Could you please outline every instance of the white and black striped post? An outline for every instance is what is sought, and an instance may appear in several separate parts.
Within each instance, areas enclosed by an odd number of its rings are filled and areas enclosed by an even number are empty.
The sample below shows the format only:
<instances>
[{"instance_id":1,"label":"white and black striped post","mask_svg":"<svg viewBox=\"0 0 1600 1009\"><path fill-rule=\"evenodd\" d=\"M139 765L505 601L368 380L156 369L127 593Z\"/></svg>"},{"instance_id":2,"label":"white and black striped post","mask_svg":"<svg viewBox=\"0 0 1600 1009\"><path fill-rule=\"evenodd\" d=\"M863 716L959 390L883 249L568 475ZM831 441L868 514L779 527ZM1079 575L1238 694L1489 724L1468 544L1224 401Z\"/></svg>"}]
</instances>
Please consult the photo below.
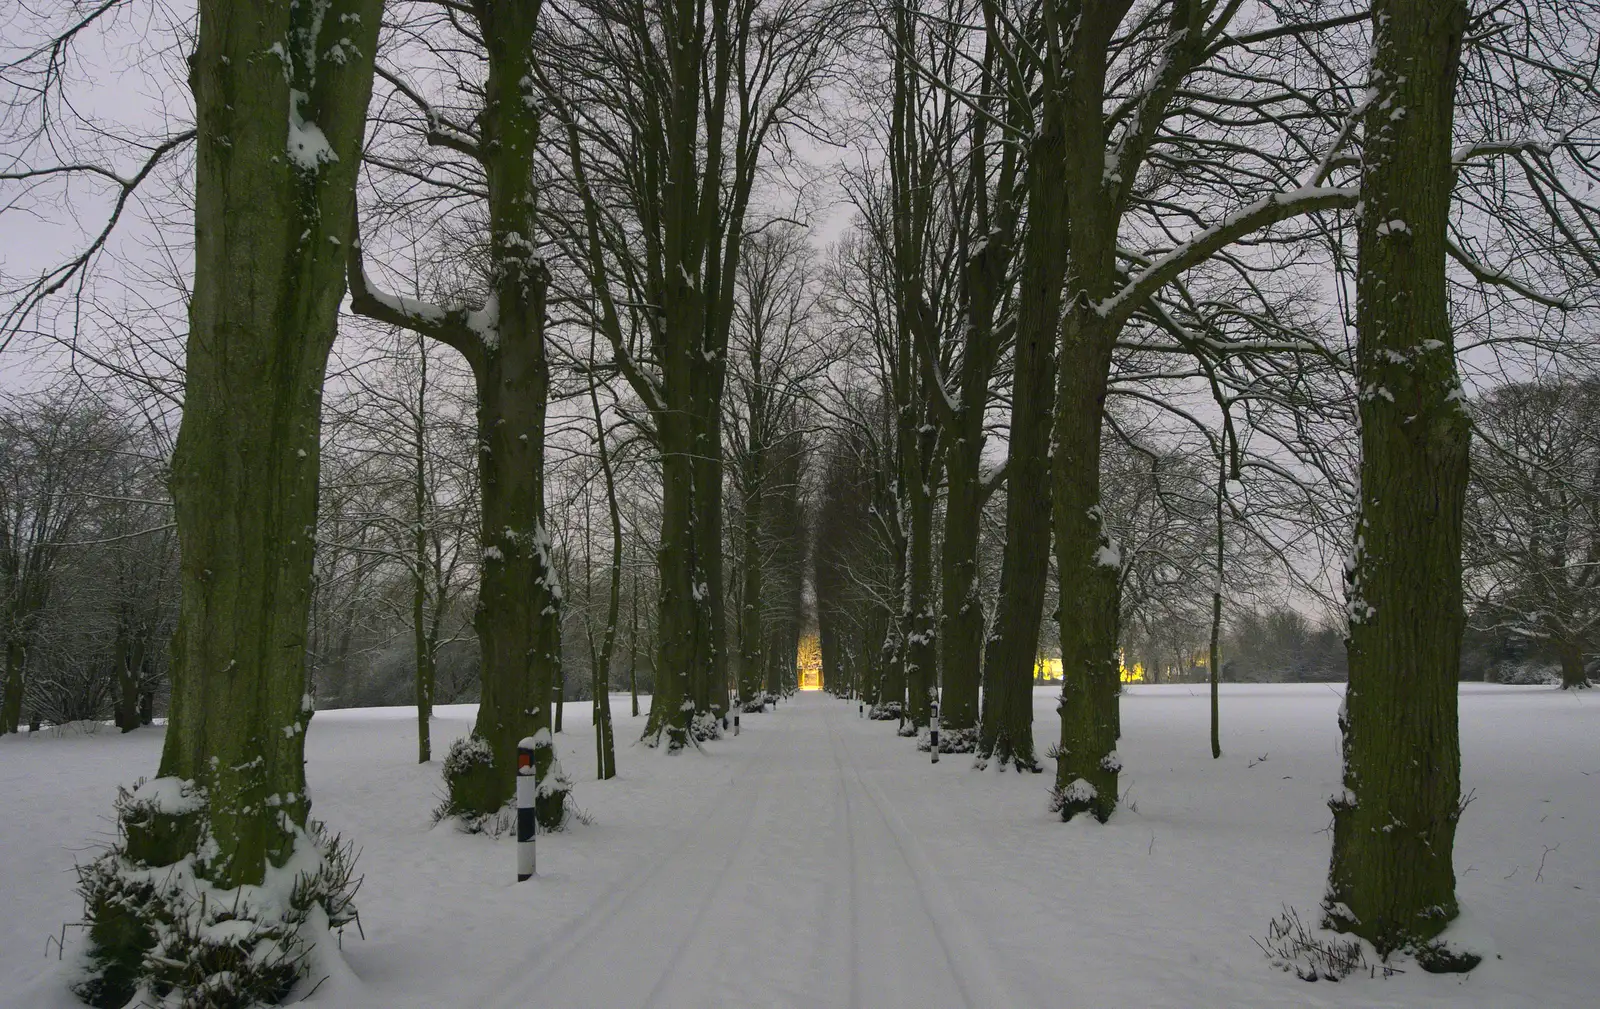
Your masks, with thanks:
<instances>
[{"instance_id":1,"label":"white and black striped post","mask_svg":"<svg viewBox=\"0 0 1600 1009\"><path fill-rule=\"evenodd\" d=\"M939 704L938 700L932 700L931 706L930 741L931 745L932 763L939 763Z\"/></svg>"},{"instance_id":2,"label":"white and black striped post","mask_svg":"<svg viewBox=\"0 0 1600 1009\"><path fill-rule=\"evenodd\" d=\"M519 882L527 880L536 874L536 802L538 786L534 764L535 741L533 737L525 737L518 743L518 756L516 793L517 809L517 878Z\"/></svg>"},{"instance_id":3,"label":"white and black striped post","mask_svg":"<svg viewBox=\"0 0 1600 1009\"><path fill-rule=\"evenodd\" d=\"M742 702L740 698L736 696L734 700L733 727L734 736L740 735L740 716L742 709Z\"/></svg>"}]
</instances>

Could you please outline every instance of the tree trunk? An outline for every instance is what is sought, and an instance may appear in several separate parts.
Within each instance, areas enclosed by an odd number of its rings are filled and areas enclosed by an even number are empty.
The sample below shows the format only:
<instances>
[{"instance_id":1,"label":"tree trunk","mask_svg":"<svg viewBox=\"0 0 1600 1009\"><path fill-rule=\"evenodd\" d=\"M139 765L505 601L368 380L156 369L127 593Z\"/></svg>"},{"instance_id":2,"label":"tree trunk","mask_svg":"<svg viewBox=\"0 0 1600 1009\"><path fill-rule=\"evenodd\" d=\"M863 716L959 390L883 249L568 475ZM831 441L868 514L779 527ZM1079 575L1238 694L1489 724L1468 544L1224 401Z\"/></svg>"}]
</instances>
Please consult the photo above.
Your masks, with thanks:
<instances>
[{"instance_id":1,"label":"tree trunk","mask_svg":"<svg viewBox=\"0 0 1600 1009\"><path fill-rule=\"evenodd\" d=\"M765 630L763 626L763 573L764 561L760 536L761 530L764 473L763 416L759 351L754 351L756 378L752 388L749 425L750 433L745 463L742 538L743 562L739 638L739 698L747 711L763 710L764 704L757 700L763 692Z\"/></svg>"},{"instance_id":2,"label":"tree trunk","mask_svg":"<svg viewBox=\"0 0 1600 1009\"><path fill-rule=\"evenodd\" d=\"M1120 677L1118 665L1120 553L1104 532L1100 510L1099 465L1104 399L1110 347L1094 320L1094 310L1080 298L1069 311L1061 371L1062 388L1056 423L1055 528L1060 590L1059 614L1063 681L1059 712L1061 723L1054 806L1065 820L1087 810L1104 823L1117 803Z\"/></svg>"},{"instance_id":3,"label":"tree trunk","mask_svg":"<svg viewBox=\"0 0 1600 1009\"><path fill-rule=\"evenodd\" d=\"M1117 289L1118 233L1125 195L1121 182L1108 178L1108 165L1114 165L1102 112L1112 39L1127 4L1118 2L1085 14L1075 31L1063 81L1061 116L1073 125L1075 142L1062 148L1062 179L1071 211L1068 224L1067 307L1060 320L1060 400L1056 414L1053 496L1063 680L1060 708L1061 728L1054 803L1064 820L1086 811L1104 822L1118 801L1120 676L1118 657L1121 555L1105 532L1100 496L1100 464L1104 402L1120 323L1102 316L1094 306ZM1184 49L1200 46L1199 3L1179 1L1171 4L1172 31L1163 50L1163 71L1187 65Z\"/></svg>"},{"instance_id":4,"label":"tree trunk","mask_svg":"<svg viewBox=\"0 0 1600 1009\"><path fill-rule=\"evenodd\" d=\"M1591 684L1586 673L1584 654L1581 644L1567 643L1560 648L1561 682L1561 690L1590 688Z\"/></svg>"},{"instance_id":5,"label":"tree trunk","mask_svg":"<svg viewBox=\"0 0 1600 1009\"><path fill-rule=\"evenodd\" d=\"M1220 445L1215 505L1215 588L1213 594L1208 661L1210 685L1210 714L1211 748L1214 760L1221 757L1219 713L1220 639L1225 548L1224 504L1227 477L1226 454L1226 441Z\"/></svg>"},{"instance_id":6,"label":"tree trunk","mask_svg":"<svg viewBox=\"0 0 1600 1009\"><path fill-rule=\"evenodd\" d=\"M1213 592L1209 654L1210 704L1210 727L1211 749L1214 760L1221 757L1219 712L1220 652L1219 642L1222 607L1222 595L1220 589Z\"/></svg>"},{"instance_id":7,"label":"tree trunk","mask_svg":"<svg viewBox=\"0 0 1600 1009\"><path fill-rule=\"evenodd\" d=\"M639 590L637 572L633 579L633 590L630 596L629 675L632 717L636 719L639 715L639 698L637 678L638 644L638 604Z\"/></svg>"},{"instance_id":8,"label":"tree trunk","mask_svg":"<svg viewBox=\"0 0 1600 1009\"><path fill-rule=\"evenodd\" d=\"M984 653L985 705L979 746L980 760L991 758L1020 770L1041 771L1032 739L1032 690L1047 583L1051 529L1051 418L1056 396L1054 352L1064 279L1068 213L1059 168L1065 143L1066 125L1059 115L1045 115L1029 147L1027 170L1029 221L1023 237L1013 383L1013 403L1007 464L1006 537L995 619Z\"/></svg>"},{"instance_id":9,"label":"tree trunk","mask_svg":"<svg viewBox=\"0 0 1600 1009\"><path fill-rule=\"evenodd\" d=\"M113 660L116 683L115 723L122 732L127 733L140 727L139 702L144 661L142 639L136 639L126 620L119 618Z\"/></svg>"},{"instance_id":10,"label":"tree trunk","mask_svg":"<svg viewBox=\"0 0 1600 1009\"><path fill-rule=\"evenodd\" d=\"M933 483L937 479L932 470L934 428L924 425L912 435L909 448L912 457L908 464L906 493L908 518L905 607L901 615L901 635L910 729L913 733L930 726L931 700L935 697L938 653L933 606Z\"/></svg>"},{"instance_id":11,"label":"tree trunk","mask_svg":"<svg viewBox=\"0 0 1600 1009\"><path fill-rule=\"evenodd\" d=\"M20 725L24 698L24 687L25 651L21 642L13 638L7 640L5 651L6 664L3 696L0 700L0 734L17 733Z\"/></svg>"},{"instance_id":12,"label":"tree trunk","mask_svg":"<svg viewBox=\"0 0 1600 1009\"><path fill-rule=\"evenodd\" d=\"M418 763L427 763L431 758L430 725L436 675L434 650L427 631L428 587L427 583L428 555L425 419L427 379L427 349L419 340L419 380L418 403L413 419L413 498L414 512L413 543L413 621L415 664L415 702L417 710Z\"/></svg>"},{"instance_id":13,"label":"tree trunk","mask_svg":"<svg viewBox=\"0 0 1600 1009\"><path fill-rule=\"evenodd\" d=\"M681 415L682 408L669 407L658 424L662 450L663 493L661 539L658 556L660 592L655 688L645 737L665 740L670 753L688 745L695 713L705 708L708 669L700 662L709 651L703 640L709 635L709 612L703 601L703 570L698 559L694 515L694 474L691 458L696 444L688 418Z\"/></svg>"},{"instance_id":14,"label":"tree trunk","mask_svg":"<svg viewBox=\"0 0 1600 1009\"><path fill-rule=\"evenodd\" d=\"M718 735L717 722L726 713L730 691L723 555L723 496L724 470L722 458L721 406L722 384L720 365L707 362L700 392L701 411L695 462L697 549L700 558L702 599L700 603L706 630L701 639L700 667L706 671L702 697L697 698L697 709L709 712L710 735Z\"/></svg>"},{"instance_id":15,"label":"tree trunk","mask_svg":"<svg viewBox=\"0 0 1600 1009\"><path fill-rule=\"evenodd\" d=\"M614 737L609 699L610 669L614 655L619 621L624 541L621 516L615 489L614 473L606 439L604 423L595 388L592 383L589 392L596 425L598 452L605 487L612 541L607 612L601 647L595 663L595 684L598 773L600 780L608 780L616 775ZM588 568L586 535L586 582ZM591 342L590 355L592 361L594 349Z\"/></svg>"},{"instance_id":16,"label":"tree trunk","mask_svg":"<svg viewBox=\"0 0 1600 1009\"><path fill-rule=\"evenodd\" d=\"M359 243L352 244L349 265L354 310L377 320L408 327L458 349L471 365L476 384L482 561L474 624L481 652L481 701L472 735L487 742L492 760L463 764L448 781L450 811L467 816L491 815L505 805L514 792L518 742L527 736L537 739L534 763L539 782L539 823L557 827L564 817L566 787L550 739L552 693L561 671L560 623L561 589L544 520L544 438L550 373L543 340L548 274L529 237L537 234L538 194L533 163L541 124L532 94L537 4L492 4L477 9L488 57L480 140L473 151L485 171L489 224L490 298L480 310L407 313L399 301L370 293L363 275Z\"/></svg>"},{"instance_id":17,"label":"tree trunk","mask_svg":"<svg viewBox=\"0 0 1600 1009\"><path fill-rule=\"evenodd\" d=\"M1348 584L1349 682L1341 718L1345 790L1329 802L1335 818L1326 913L1328 926L1366 937L1383 954L1428 943L1457 915L1452 842L1461 810L1456 686L1464 621L1461 574L1461 536L1470 434L1456 368L1446 289L1446 235L1454 173L1451 158L1455 85L1468 8L1464 0L1375 0L1372 84L1377 96L1366 110L1357 289L1357 365L1361 435L1360 498ZM1469 970L1478 960L1433 948L1418 948L1422 966L1435 970Z\"/></svg>"},{"instance_id":18,"label":"tree trunk","mask_svg":"<svg viewBox=\"0 0 1600 1009\"><path fill-rule=\"evenodd\" d=\"M287 862L308 815L303 747L311 706L304 663L317 501L321 388L344 288L342 244L350 240L354 189L382 4L376 0L337 0L329 5L202 3L198 47L191 61L197 116L195 277L190 304L183 415L172 466L171 487L181 551L181 602L173 648L171 710L160 767L161 776L192 780L205 789L208 854L198 872L220 888L260 883L268 866ZM141 845L151 865L171 864L188 854L183 843ZM318 59L347 38L342 60ZM291 122L285 155L285 109Z\"/></svg>"}]
</instances>

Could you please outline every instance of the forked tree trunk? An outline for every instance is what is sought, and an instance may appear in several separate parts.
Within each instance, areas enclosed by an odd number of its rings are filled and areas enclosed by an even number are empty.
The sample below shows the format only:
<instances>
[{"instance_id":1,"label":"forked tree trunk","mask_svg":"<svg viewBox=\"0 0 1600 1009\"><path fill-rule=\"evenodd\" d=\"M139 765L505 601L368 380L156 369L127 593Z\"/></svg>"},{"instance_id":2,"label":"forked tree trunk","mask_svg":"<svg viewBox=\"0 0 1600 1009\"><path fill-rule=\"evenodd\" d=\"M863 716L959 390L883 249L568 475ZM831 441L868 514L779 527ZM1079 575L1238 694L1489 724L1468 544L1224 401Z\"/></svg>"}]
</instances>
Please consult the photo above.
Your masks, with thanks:
<instances>
[{"instance_id":1,"label":"forked tree trunk","mask_svg":"<svg viewBox=\"0 0 1600 1009\"><path fill-rule=\"evenodd\" d=\"M1361 449L1360 492L1353 560L1348 577L1349 682L1341 718L1345 789L1329 803L1334 815L1332 856L1326 905L1327 925L1368 938L1383 954L1432 940L1457 915L1452 843L1461 811L1457 700L1462 627L1461 534L1470 436L1456 367L1446 288L1447 226L1454 175L1451 154L1456 79L1469 5L1463 0L1375 0L1372 86L1377 97L1367 106L1357 282L1357 363ZM1470 969L1478 958L1419 948L1419 960L1430 969Z\"/></svg>"},{"instance_id":2,"label":"forked tree trunk","mask_svg":"<svg viewBox=\"0 0 1600 1009\"><path fill-rule=\"evenodd\" d=\"M181 549L181 599L172 657L172 700L159 773L204 787L207 851L198 872L220 888L260 883L268 867L288 860L309 812L304 773L304 738L311 711L304 659L317 503L321 390L344 288L343 246L350 238L355 183L382 4L379 0L337 0L323 4L202 2L199 39L191 64L197 115L194 283L190 303L183 415L172 465L171 488ZM194 833L135 839L131 823L129 840L153 865L181 860ZM343 59L319 58L334 48Z\"/></svg>"}]
</instances>

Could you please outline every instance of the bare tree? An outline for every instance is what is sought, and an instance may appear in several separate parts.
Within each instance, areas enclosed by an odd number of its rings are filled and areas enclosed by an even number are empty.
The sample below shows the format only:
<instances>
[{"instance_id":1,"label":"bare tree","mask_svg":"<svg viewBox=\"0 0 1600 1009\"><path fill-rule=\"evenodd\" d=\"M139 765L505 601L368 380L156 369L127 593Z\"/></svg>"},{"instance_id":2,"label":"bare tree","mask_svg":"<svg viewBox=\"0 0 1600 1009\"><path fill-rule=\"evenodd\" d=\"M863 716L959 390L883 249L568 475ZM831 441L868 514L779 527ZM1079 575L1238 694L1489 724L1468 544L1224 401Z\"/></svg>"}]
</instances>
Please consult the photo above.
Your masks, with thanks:
<instances>
[{"instance_id":1,"label":"bare tree","mask_svg":"<svg viewBox=\"0 0 1600 1009\"><path fill-rule=\"evenodd\" d=\"M594 299L594 323L613 353L609 365L626 380L642 406L661 454L663 488L659 560L658 677L647 735L679 750L695 735L714 734L727 696L726 620L722 563L722 404L737 273L757 185L765 175L768 154L799 132L817 128L811 119L820 88L830 79L841 24L835 4L813 0L672 0L660 5L592 0L563 6L538 74L542 95L561 123L566 144L550 170L560 175L569 212L557 235Z\"/></svg>"},{"instance_id":2,"label":"bare tree","mask_svg":"<svg viewBox=\"0 0 1600 1009\"><path fill-rule=\"evenodd\" d=\"M1486 624L1551 652L1560 664L1562 689L1589 687L1586 659L1596 649L1596 633L1600 628L1600 447L1593 421L1600 404L1600 386L1593 378L1571 379L1554 378L1498 388L1472 405L1477 432L1465 516L1465 554L1468 593Z\"/></svg>"}]
</instances>

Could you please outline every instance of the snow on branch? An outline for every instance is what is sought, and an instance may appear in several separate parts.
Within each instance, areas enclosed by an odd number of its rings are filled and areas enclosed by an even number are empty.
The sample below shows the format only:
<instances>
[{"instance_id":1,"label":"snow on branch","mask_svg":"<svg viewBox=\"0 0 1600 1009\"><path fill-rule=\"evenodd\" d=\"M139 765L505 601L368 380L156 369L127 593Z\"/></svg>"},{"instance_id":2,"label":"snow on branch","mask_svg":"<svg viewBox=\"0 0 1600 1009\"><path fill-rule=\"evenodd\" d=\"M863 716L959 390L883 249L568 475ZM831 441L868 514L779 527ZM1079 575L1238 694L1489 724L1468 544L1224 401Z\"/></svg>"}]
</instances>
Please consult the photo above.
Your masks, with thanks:
<instances>
[{"instance_id":1,"label":"snow on branch","mask_svg":"<svg viewBox=\"0 0 1600 1009\"><path fill-rule=\"evenodd\" d=\"M1123 289L1094 306L1098 314L1119 324L1126 321L1147 299L1189 269L1200 264L1225 247L1252 233L1282 221L1323 211L1354 208L1359 201L1359 187L1318 187L1301 188L1273 194L1239 209L1220 222L1186 242L1153 259L1148 266L1132 275Z\"/></svg>"},{"instance_id":2,"label":"snow on branch","mask_svg":"<svg viewBox=\"0 0 1600 1009\"><path fill-rule=\"evenodd\" d=\"M429 145L453 150L481 163L482 153L477 141L467 130L452 123L419 93L409 86L403 79L378 65L375 69L376 75L387 82L415 106L426 122L425 139Z\"/></svg>"},{"instance_id":3,"label":"snow on branch","mask_svg":"<svg viewBox=\"0 0 1600 1009\"><path fill-rule=\"evenodd\" d=\"M1447 241L1447 251L1450 257L1463 267L1479 282L1483 284L1503 287L1520 296L1544 306L1564 312L1572 311L1575 307L1572 303L1559 297L1541 292L1502 272L1489 268L1475 259L1453 241Z\"/></svg>"},{"instance_id":4,"label":"snow on branch","mask_svg":"<svg viewBox=\"0 0 1600 1009\"><path fill-rule=\"evenodd\" d=\"M358 315L414 332L452 347L464 355L475 369L482 355L494 342L495 307L493 301L477 310L460 307L448 308L421 300L374 290L367 279L358 227L354 227L347 257L347 271L352 310Z\"/></svg>"}]
</instances>

